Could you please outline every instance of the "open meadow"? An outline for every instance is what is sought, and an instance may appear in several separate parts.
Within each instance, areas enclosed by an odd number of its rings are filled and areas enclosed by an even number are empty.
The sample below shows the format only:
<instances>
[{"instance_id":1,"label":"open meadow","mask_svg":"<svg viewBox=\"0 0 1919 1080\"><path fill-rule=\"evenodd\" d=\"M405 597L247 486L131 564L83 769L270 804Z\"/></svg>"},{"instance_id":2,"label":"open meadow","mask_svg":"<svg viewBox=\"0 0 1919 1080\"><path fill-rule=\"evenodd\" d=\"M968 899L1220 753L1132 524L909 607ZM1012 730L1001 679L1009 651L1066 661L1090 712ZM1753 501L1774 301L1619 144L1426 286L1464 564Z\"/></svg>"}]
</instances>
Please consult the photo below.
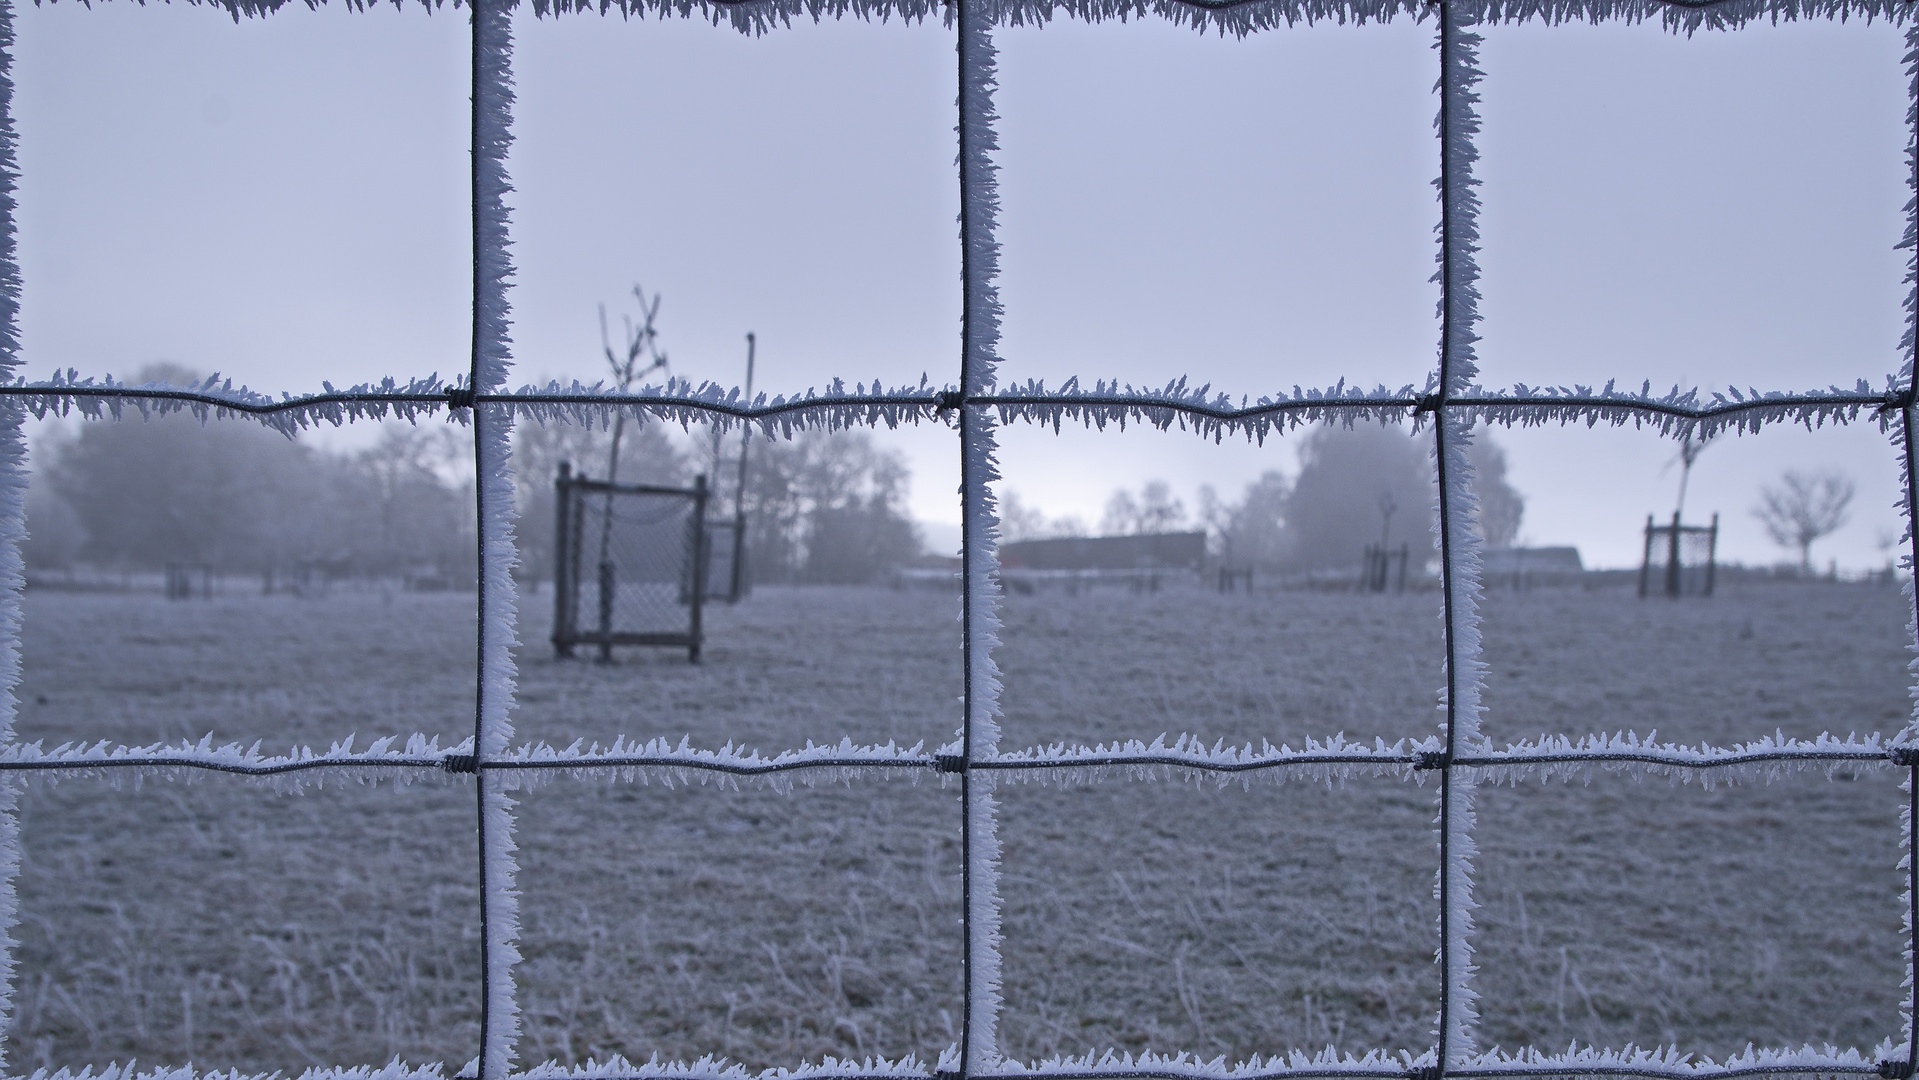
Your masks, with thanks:
<instances>
[{"instance_id":1,"label":"open meadow","mask_svg":"<svg viewBox=\"0 0 1919 1080\"><path fill-rule=\"evenodd\" d=\"M478 920L471 778L440 774L413 785L333 785L294 796L227 775L181 782L33 781L24 788L13 1069L126 1061L297 1071L315 1063L469 1061L478 1038ZM959 1029L959 806L956 788L927 773L776 790L559 778L519 795L521 1062L718 1055L759 1069L834 1055L937 1056ZM1005 953L1001 1046L1022 1060L1116 1048L1243 1058L1301 1047L1426 1049L1437 1007L1434 786L1389 777L1337 785L1112 778L1062 787L1000 781ZM1899 775L1870 767L1707 789L1611 774L1480 791L1477 974L1484 1046L1665 1045L1718 1057L1753 1043L1873 1046L1900 1031ZM210 600L34 590L26 596L20 740L261 742L264 750L423 731L451 746L472 729L473 597L342 588L306 599L233 587ZM1441 645L1438 596L1172 589L1010 595L1003 606L1004 748L1194 733L1210 743L1423 737L1438 730ZM1909 713L1905 600L1890 586L1752 581L1683 603L1573 587L1487 596L1485 728L1494 741L1628 729L1686 743L1899 730ZM766 587L738 606L711 606L703 664L672 650L624 650L612 664L555 660L545 641L550 594L524 596L517 740L564 744L662 736L775 750L816 742L945 743L959 720L958 596L946 591Z\"/></svg>"}]
</instances>

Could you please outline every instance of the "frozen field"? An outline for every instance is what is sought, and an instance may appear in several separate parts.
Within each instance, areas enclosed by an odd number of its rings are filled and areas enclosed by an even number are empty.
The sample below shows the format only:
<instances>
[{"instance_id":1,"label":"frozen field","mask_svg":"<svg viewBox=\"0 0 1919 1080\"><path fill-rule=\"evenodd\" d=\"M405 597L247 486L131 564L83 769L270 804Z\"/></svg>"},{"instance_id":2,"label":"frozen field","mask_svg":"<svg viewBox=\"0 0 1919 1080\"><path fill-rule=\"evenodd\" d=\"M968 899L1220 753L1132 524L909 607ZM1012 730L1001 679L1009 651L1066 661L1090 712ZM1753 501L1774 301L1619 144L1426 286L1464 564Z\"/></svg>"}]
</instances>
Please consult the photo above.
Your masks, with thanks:
<instances>
[{"instance_id":1,"label":"frozen field","mask_svg":"<svg viewBox=\"0 0 1919 1080\"><path fill-rule=\"evenodd\" d=\"M471 1059L477 1041L477 902L471 780L443 775L409 787L333 787L292 797L225 775L118 787L90 779L26 789L14 1068L127 1061L296 1071L310 1064ZM716 1054L760 1068L834 1055L934 1055L955 1038L958 1016L958 793L929 774L778 792L559 780L520 796L522 1061ZM1024 1058L1118 1047L1244 1057L1303 1046L1426 1048L1436 1007L1433 788L1397 780L1234 786L1112 779L1075 787L1002 786L1007 1053ZM1481 792L1478 974L1485 1045L1657 1044L1720 1056L1749 1042L1872 1046L1898 1033L1901 972L1897 776L1873 768L1710 790L1613 776ZM29 594L19 737L28 740L261 740L266 749L422 730L453 743L471 730L472 597L339 591L323 598L259 597L240 586L211 602L94 594ZM1010 596L1005 608L1005 747L1193 733L1230 742L1423 736L1436 730L1441 645L1436 595L1217 594L1196 590ZM1907 713L1904 601L1891 587L1774 583L1683 603L1576 589L1494 594L1486 600L1487 730L1496 740L1627 728L1685 742L1898 729ZM711 607L705 663L668 650L623 653L614 665L555 661L544 643L548 595L525 598L518 738L559 744L661 735L776 750L812 741L945 742L959 721L958 597L950 593L766 588L737 608Z\"/></svg>"}]
</instances>

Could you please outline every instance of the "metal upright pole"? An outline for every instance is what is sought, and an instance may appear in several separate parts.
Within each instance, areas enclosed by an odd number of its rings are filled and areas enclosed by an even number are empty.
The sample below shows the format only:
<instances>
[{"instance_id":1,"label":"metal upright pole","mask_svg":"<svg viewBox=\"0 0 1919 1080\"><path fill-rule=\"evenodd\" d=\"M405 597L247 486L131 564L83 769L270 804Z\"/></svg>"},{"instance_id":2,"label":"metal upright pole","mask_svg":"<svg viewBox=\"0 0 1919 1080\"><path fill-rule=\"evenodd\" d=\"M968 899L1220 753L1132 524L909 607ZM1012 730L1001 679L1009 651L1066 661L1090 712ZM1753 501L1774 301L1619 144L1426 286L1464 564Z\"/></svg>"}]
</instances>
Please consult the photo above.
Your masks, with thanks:
<instances>
[{"instance_id":1,"label":"metal upright pole","mask_svg":"<svg viewBox=\"0 0 1919 1080\"><path fill-rule=\"evenodd\" d=\"M1675 598L1682 596L1681 559L1681 520L1679 512L1675 510L1668 539L1668 562L1666 570L1666 589L1669 596Z\"/></svg>"},{"instance_id":2,"label":"metal upright pole","mask_svg":"<svg viewBox=\"0 0 1919 1080\"><path fill-rule=\"evenodd\" d=\"M1712 517L1710 530L1708 536L1708 555L1704 591L1705 597L1713 595L1716 576L1716 543L1719 524L1719 516L1716 511Z\"/></svg>"},{"instance_id":3,"label":"metal upright pole","mask_svg":"<svg viewBox=\"0 0 1919 1080\"><path fill-rule=\"evenodd\" d=\"M571 657L573 628L570 616L571 590L569 586L568 560L571 553L569 526L572 481L570 462L561 461L556 481L556 514L553 562L555 599L551 639L558 657Z\"/></svg>"},{"instance_id":4,"label":"metal upright pole","mask_svg":"<svg viewBox=\"0 0 1919 1080\"><path fill-rule=\"evenodd\" d=\"M742 596L748 579L743 570L746 557L746 517L744 507L744 497L748 480L748 448L751 428L749 423L743 421L735 500L734 552L730 569L729 602L737 602ZM748 332L746 336L748 347L747 370L744 390L747 403L751 405L754 376L756 341L754 332Z\"/></svg>"},{"instance_id":5,"label":"metal upright pole","mask_svg":"<svg viewBox=\"0 0 1919 1080\"><path fill-rule=\"evenodd\" d=\"M1642 566L1638 584L1638 596L1643 599L1647 596L1649 587L1650 557L1654 536L1654 517L1649 513L1644 529L1642 553Z\"/></svg>"},{"instance_id":6,"label":"metal upright pole","mask_svg":"<svg viewBox=\"0 0 1919 1080\"><path fill-rule=\"evenodd\" d=\"M689 649L689 662L696 663L700 660L702 640L702 604L706 590L708 569L706 556L707 540L705 528L708 495L707 476L701 475L695 478L695 506L692 525L692 578L689 601L691 643Z\"/></svg>"}]
</instances>

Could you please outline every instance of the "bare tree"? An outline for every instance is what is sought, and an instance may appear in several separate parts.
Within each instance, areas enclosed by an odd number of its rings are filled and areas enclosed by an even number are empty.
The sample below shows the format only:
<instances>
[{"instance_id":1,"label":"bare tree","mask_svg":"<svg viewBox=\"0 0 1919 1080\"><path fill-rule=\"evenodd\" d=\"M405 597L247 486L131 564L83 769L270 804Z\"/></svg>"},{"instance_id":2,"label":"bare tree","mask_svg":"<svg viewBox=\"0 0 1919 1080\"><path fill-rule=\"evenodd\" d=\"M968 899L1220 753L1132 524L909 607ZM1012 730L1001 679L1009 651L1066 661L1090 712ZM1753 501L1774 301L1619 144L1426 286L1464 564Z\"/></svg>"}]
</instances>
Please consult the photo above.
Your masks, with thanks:
<instances>
[{"instance_id":1,"label":"bare tree","mask_svg":"<svg viewBox=\"0 0 1919 1080\"><path fill-rule=\"evenodd\" d=\"M1691 469L1707 445L1710 436L1697 435L1691 429L1683 434L1680 450L1673 461L1681 465L1682 473L1676 503L1676 512L1682 515L1688 487Z\"/></svg>"},{"instance_id":2,"label":"bare tree","mask_svg":"<svg viewBox=\"0 0 1919 1080\"><path fill-rule=\"evenodd\" d=\"M1425 533L1438 494L1430 457L1432 436L1423 432L1410 435L1403 429L1366 425L1349 428L1326 424L1308 432L1300 449L1300 470L1293 480L1281 518L1284 522L1286 562L1290 569L1312 571L1343 569L1357 564L1364 546L1377 542L1392 543Z\"/></svg>"},{"instance_id":3,"label":"bare tree","mask_svg":"<svg viewBox=\"0 0 1919 1080\"><path fill-rule=\"evenodd\" d=\"M658 348L655 322L661 300L658 292L649 300L640 285L634 284L633 293L640 303L643 317L637 328L629 317L624 317L625 354L623 358L612 349L608 335L605 309L603 303L599 308L603 350L614 380L622 394L628 390L635 379L655 370L666 370L669 360ZM606 494L599 548L599 567L602 583L609 581L614 492L609 489ZM616 414L608 460L607 483L617 483L621 445L626 418L623 412ZM642 357L650 361L643 369L638 365ZM601 618L604 624L606 610L603 601ZM610 655L603 644L602 660Z\"/></svg>"},{"instance_id":4,"label":"bare tree","mask_svg":"<svg viewBox=\"0 0 1919 1080\"><path fill-rule=\"evenodd\" d=\"M1847 509L1855 493L1855 484L1849 476L1835 472L1808 474L1789 469L1782 476L1779 484L1762 486L1760 504L1752 509L1775 543L1788 548L1796 546L1801 554L1801 573L1810 573L1810 548L1813 542L1836 531L1849 520Z\"/></svg>"},{"instance_id":5,"label":"bare tree","mask_svg":"<svg viewBox=\"0 0 1919 1080\"><path fill-rule=\"evenodd\" d=\"M1525 507L1525 498L1507 482L1507 459L1504 451L1492 439L1489 432L1479 432L1468 448L1468 457L1475 471L1473 487L1479 501L1479 529L1487 547L1497 549L1513 547L1517 542Z\"/></svg>"},{"instance_id":6,"label":"bare tree","mask_svg":"<svg viewBox=\"0 0 1919 1080\"><path fill-rule=\"evenodd\" d=\"M1009 543L1042 538L1048 535L1048 522L1043 512L1036 508L1027 506L1017 491L1009 488L1001 492L998 508L1001 526L1001 538Z\"/></svg>"},{"instance_id":7,"label":"bare tree","mask_svg":"<svg viewBox=\"0 0 1919 1080\"><path fill-rule=\"evenodd\" d=\"M1169 485L1164 480L1153 480L1144 485L1137 498L1125 488L1116 489L1106 503L1101 527L1107 535L1155 535L1179 529L1186 523L1186 512L1183 502L1174 496Z\"/></svg>"},{"instance_id":8,"label":"bare tree","mask_svg":"<svg viewBox=\"0 0 1919 1080\"><path fill-rule=\"evenodd\" d=\"M655 323L662 297L656 292L649 301L640 285L636 284L632 290L642 307L642 322L636 327L630 317L624 317L625 355L621 356L611 348L604 305L598 308L604 353L612 375L620 391L628 391L635 380L655 371L668 369L668 357L658 347ZM616 416L608 462L607 482L616 482L625 417L623 413ZM639 366L642 358L650 361L643 367Z\"/></svg>"},{"instance_id":9,"label":"bare tree","mask_svg":"<svg viewBox=\"0 0 1919 1080\"><path fill-rule=\"evenodd\" d=\"M1220 500L1210 486L1201 488L1202 520L1213 535L1217 554L1227 566L1236 569L1283 565L1287 548L1286 511L1292 488L1291 481L1279 471L1268 470L1246 487L1240 501L1228 504Z\"/></svg>"}]
</instances>

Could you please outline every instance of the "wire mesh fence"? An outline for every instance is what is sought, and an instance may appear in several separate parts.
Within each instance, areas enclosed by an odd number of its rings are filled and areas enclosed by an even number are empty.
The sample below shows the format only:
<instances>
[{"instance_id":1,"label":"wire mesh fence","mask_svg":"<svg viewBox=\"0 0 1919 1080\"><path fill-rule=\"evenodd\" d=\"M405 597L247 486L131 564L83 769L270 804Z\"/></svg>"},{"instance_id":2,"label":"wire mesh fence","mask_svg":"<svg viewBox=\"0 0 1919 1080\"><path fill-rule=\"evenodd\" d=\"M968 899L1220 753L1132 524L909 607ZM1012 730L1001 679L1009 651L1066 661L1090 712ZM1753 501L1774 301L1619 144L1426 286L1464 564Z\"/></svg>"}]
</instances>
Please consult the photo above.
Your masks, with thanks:
<instances>
[{"instance_id":1,"label":"wire mesh fence","mask_svg":"<svg viewBox=\"0 0 1919 1080\"><path fill-rule=\"evenodd\" d=\"M1719 525L1716 514L1709 525L1684 525L1676 512L1670 524L1655 524L1650 516L1644 529L1644 546L1639 584L1639 595L1645 597L1653 590L1672 597L1712 595L1716 576L1716 554Z\"/></svg>"},{"instance_id":2,"label":"wire mesh fence","mask_svg":"<svg viewBox=\"0 0 1919 1080\"><path fill-rule=\"evenodd\" d=\"M702 636L701 607L711 588L705 562L711 549L706 527L707 495L703 476L688 490L595 481L562 472L558 482L553 646L564 657L580 644L595 645L604 659L615 646L670 646L687 648L690 659L698 660Z\"/></svg>"},{"instance_id":3,"label":"wire mesh fence","mask_svg":"<svg viewBox=\"0 0 1919 1080\"><path fill-rule=\"evenodd\" d=\"M1787 1074L1913 1076L1913 938L1919 880L1912 833L1919 814L1919 731L1684 745L1624 734L1565 732L1496 747L1480 730L1479 542L1469 445L1478 425L1614 424L1696 439L1779 424L1877 423L1902 461L1908 544L1915 503L1912 297L1903 370L1883 384L1794 394L1520 387L1490 392L1475 382L1478 23L1522 19L1660 19L1685 32L1787 16L1912 19L1904 3L1779 0L1595 0L1561 5L1381 0L1187 0L932 4L926 0L816 5L790 0L643 6L647 13L699 14L756 33L805 14L943 17L956 32L964 326L958 378L941 386L842 385L788 399L676 382L625 394L572 384L508 390L506 152L511 140L511 5L479 0L468 7L472 21L474 324L472 370L449 386L434 377L277 399L228 385L130 386L68 372L42 382L9 381L0 498L10 542L0 553L8 583L19 583L25 415L113 416L185 410L204 418L249 417L288 433L316 424L449 413L471 426L477 474L479 659L472 736L452 746L424 735L269 754L248 746L0 743L0 876L17 874L19 777L51 773L71 778L233 773L291 789L326 778L471 776L476 847L444 855L467 864L478 894L480 1023L473 1060L446 1067L481 1077L740 1076L716 1060L519 1067L521 1020L513 975L520 943L513 793L546 779L858 782L879 773L921 773L956 788L962 882L956 958L965 1002L951 1045L935 1059L806 1062L785 1075L968 1077L1455 1077L1544 1076L1736 1077ZM1236 33L1271 31L1300 19L1423 19L1435 27L1438 62L1440 349L1424 387L1332 388L1240 399L1173 381L1164 388L999 386L993 25L1063 13L1093 19L1147 12ZM514 514L507 438L514 423L599 423L615 413L683 423L752 424L774 439L802 429L937 423L953 429L962 469L962 713L955 737L939 747L842 744L796 748L700 747L661 740L587 747L514 742ZM1324 737L1301 746L1210 746L1188 739L1002 748L999 724L995 430L1006 424L1142 424L1259 441L1309 423L1405 422L1434 431L1445 658L1442 725L1422 740ZM1014 780L1059 783L1178 776L1254 781L1414 778L1437 789L1435 958L1440 1001L1424 1051L1295 1052L1229 1063L1188 1054L1093 1054L1025 1064L1000 1050L1002 903L997 786ZM1871 768L1902 772L1908 801L1884 855L1904 858L1904 1022L1874 1047L1750 1048L1723 1060L1700 1060L1671 1048L1483 1048L1474 976L1475 797L1479 785L1610 770L1635 777L1692 776L1719 782ZM699 600L714 589L703 555L704 495L574 481L560 516L571 537L555 615L572 642L611 645L626 635L698 635ZM19 289L11 201L0 266L6 312L0 347L17 372ZM17 682L19 603L5 593L5 678ZM274 3L231 0L235 15L270 15ZM0 891L0 922L18 918L12 890ZM9 125L0 175L18 174ZM1919 111L1919 31L1909 69ZM441 1075L393 1063L382 1075Z\"/></svg>"}]
</instances>

